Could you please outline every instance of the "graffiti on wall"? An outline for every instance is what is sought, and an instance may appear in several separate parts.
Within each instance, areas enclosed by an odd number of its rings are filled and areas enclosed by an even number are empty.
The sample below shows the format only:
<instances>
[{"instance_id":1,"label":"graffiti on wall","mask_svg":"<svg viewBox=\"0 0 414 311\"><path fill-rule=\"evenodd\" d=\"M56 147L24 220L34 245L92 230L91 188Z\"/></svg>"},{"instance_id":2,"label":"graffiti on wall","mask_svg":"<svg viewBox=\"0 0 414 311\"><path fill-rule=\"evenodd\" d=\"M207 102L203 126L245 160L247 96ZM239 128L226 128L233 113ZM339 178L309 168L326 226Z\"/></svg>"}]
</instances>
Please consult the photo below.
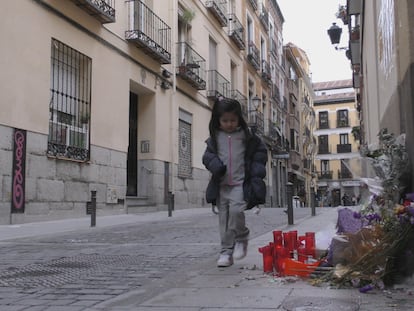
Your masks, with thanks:
<instances>
[{"instance_id":1,"label":"graffiti on wall","mask_svg":"<svg viewBox=\"0 0 414 311\"><path fill-rule=\"evenodd\" d=\"M379 54L380 66L386 78L391 73L393 66L392 59L394 52L394 34L395 26L394 4L394 0L382 0L381 3L380 12L378 22L378 34Z\"/></svg>"},{"instance_id":2,"label":"graffiti on wall","mask_svg":"<svg viewBox=\"0 0 414 311\"><path fill-rule=\"evenodd\" d=\"M24 213L25 203L25 173L26 151L26 130L14 129L13 142L13 160L12 183L12 188L11 213Z\"/></svg>"}]
</instances>

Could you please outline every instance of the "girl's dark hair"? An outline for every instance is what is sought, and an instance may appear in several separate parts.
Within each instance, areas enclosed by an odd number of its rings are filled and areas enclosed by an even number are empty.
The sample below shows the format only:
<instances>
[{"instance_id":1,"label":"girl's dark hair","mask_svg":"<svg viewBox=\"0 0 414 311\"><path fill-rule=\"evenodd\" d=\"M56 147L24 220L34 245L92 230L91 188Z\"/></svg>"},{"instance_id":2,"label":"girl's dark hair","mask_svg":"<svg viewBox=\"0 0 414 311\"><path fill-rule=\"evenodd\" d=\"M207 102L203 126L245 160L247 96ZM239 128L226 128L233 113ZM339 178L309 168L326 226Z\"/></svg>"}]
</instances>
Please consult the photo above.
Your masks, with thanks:
<instances>
[{"instance_id":1,"label":"girl's dark hair","mask_svg":"<svg viewBox=\"0 0 414 311\"><path fill-rule=\"evenodd\" d=\"M219 97L215 102L213 107L212 112L211 118L209 124L209 128L210 136L215 140L216 135L216 131L220 128L220 124L219 120L223 113L230 112L235 113L238 117L239 121L239 125L243 130L247 132L248 126L245 120L244 120L240 103L235 99Z\"/></svg>"}]
</instances>

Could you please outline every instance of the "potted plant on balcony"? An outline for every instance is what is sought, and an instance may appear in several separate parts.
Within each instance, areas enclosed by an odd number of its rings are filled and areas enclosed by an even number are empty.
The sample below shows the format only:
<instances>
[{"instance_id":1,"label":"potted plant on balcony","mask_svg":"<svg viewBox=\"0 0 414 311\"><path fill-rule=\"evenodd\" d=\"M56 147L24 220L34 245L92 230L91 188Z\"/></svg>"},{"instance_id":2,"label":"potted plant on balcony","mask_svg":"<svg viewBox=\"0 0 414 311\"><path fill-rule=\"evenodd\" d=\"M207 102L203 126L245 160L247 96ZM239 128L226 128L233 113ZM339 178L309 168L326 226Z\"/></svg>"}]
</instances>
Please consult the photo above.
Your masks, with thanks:
<instances>
[{"instance_id":1,"label":"potted plant on balcony","mask_svg":"<svg viewBox=\"0 0 414 311\"><path fill-rule=\"evenodd\" d=\"M344 5L339 5L338 10L336 14L336 16L339 20L340 18L344 24L345 25L349 24L348 23L347 7Z\"/></svg>"},{"instance_id":2,"label":"potted plant on balcony","mask_svg":"<svg viewBox=\"0 0 414 311\"><path fill-rule=\"evenodd\" d=\"M353 126L351 132L351 133L353 136L355 140L360 140L360 126Z\"/></svg>"}]
</instances>

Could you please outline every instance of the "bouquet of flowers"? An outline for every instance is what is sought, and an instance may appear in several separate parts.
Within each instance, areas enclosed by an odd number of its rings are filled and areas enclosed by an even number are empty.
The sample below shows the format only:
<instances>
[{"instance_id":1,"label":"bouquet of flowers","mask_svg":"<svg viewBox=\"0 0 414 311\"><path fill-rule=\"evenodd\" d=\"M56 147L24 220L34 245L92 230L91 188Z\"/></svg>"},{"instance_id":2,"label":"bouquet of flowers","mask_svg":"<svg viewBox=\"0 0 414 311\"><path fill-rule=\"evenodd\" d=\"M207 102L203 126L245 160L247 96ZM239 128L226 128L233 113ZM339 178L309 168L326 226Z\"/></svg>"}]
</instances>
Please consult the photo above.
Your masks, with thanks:
<instances>
[{"instance_id":1,"label":"bouquet of flowers","mask_svg":"<svg viewBox=\"0 0 414 311\"><path fill-rule=\"evenodd\" d=\"M361 228L357 232L343 233L342 237L345 242L340 254L341 261L316 281L331 281L339 285L351 285L360 288L361 293L376 287L382 288L386 285L395 282L398 275L406 275L413 272L403 263L412 260L409 243L414 239L414 194L405 194L407 184L406 179L408 171L408 158L405 148L405 136L401 134L398 138L384 129L379 134L379 146L367 148L361 152L366 162L370 163L375 176L370 178L360 178L366 186L366 199L361 208L353 213L353 217L361 221Z\"/></svg>"}]
</instances>

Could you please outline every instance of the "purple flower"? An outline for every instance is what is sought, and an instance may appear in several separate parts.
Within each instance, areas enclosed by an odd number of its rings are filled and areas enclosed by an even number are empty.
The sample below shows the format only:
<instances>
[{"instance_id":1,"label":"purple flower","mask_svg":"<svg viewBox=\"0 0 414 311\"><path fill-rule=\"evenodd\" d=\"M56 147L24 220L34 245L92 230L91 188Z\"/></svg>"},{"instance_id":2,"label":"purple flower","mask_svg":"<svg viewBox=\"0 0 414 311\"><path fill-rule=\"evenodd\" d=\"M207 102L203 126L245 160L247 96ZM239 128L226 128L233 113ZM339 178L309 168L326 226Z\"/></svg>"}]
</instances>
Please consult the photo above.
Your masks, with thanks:
<instances>
[{"instance_id":1,"label":"purple flower","mask_svg":"<svg viewBox=\"0 0 414 311\"><path fill-rule=\"evenodd\" d=\"M411 200L409 201L414 201L414 192L410 193L408 193L405 195L406 199Z\"/></svg>"},{"instance_id":2,"label":"purple flower","mask_svg":"<svg viewBox=\"0 0 414 311\"><path fill-rule=\"evenodd\" d=\"M354 218L359 219L361 218L361 213L359 212L354 212L353 215Z\"/></svg>"},{"instance_id":3,"label":"purple flower","mask_svg":"<svg viewBox=\"0 0 414 311\"><path fill-rule=\"evenodd\" d=\"M359 292L364 293L365 293L373 289L374 287L370 284L365 286L364 286L360 288L359 287Z\"/></svg>"}]
</instances>

